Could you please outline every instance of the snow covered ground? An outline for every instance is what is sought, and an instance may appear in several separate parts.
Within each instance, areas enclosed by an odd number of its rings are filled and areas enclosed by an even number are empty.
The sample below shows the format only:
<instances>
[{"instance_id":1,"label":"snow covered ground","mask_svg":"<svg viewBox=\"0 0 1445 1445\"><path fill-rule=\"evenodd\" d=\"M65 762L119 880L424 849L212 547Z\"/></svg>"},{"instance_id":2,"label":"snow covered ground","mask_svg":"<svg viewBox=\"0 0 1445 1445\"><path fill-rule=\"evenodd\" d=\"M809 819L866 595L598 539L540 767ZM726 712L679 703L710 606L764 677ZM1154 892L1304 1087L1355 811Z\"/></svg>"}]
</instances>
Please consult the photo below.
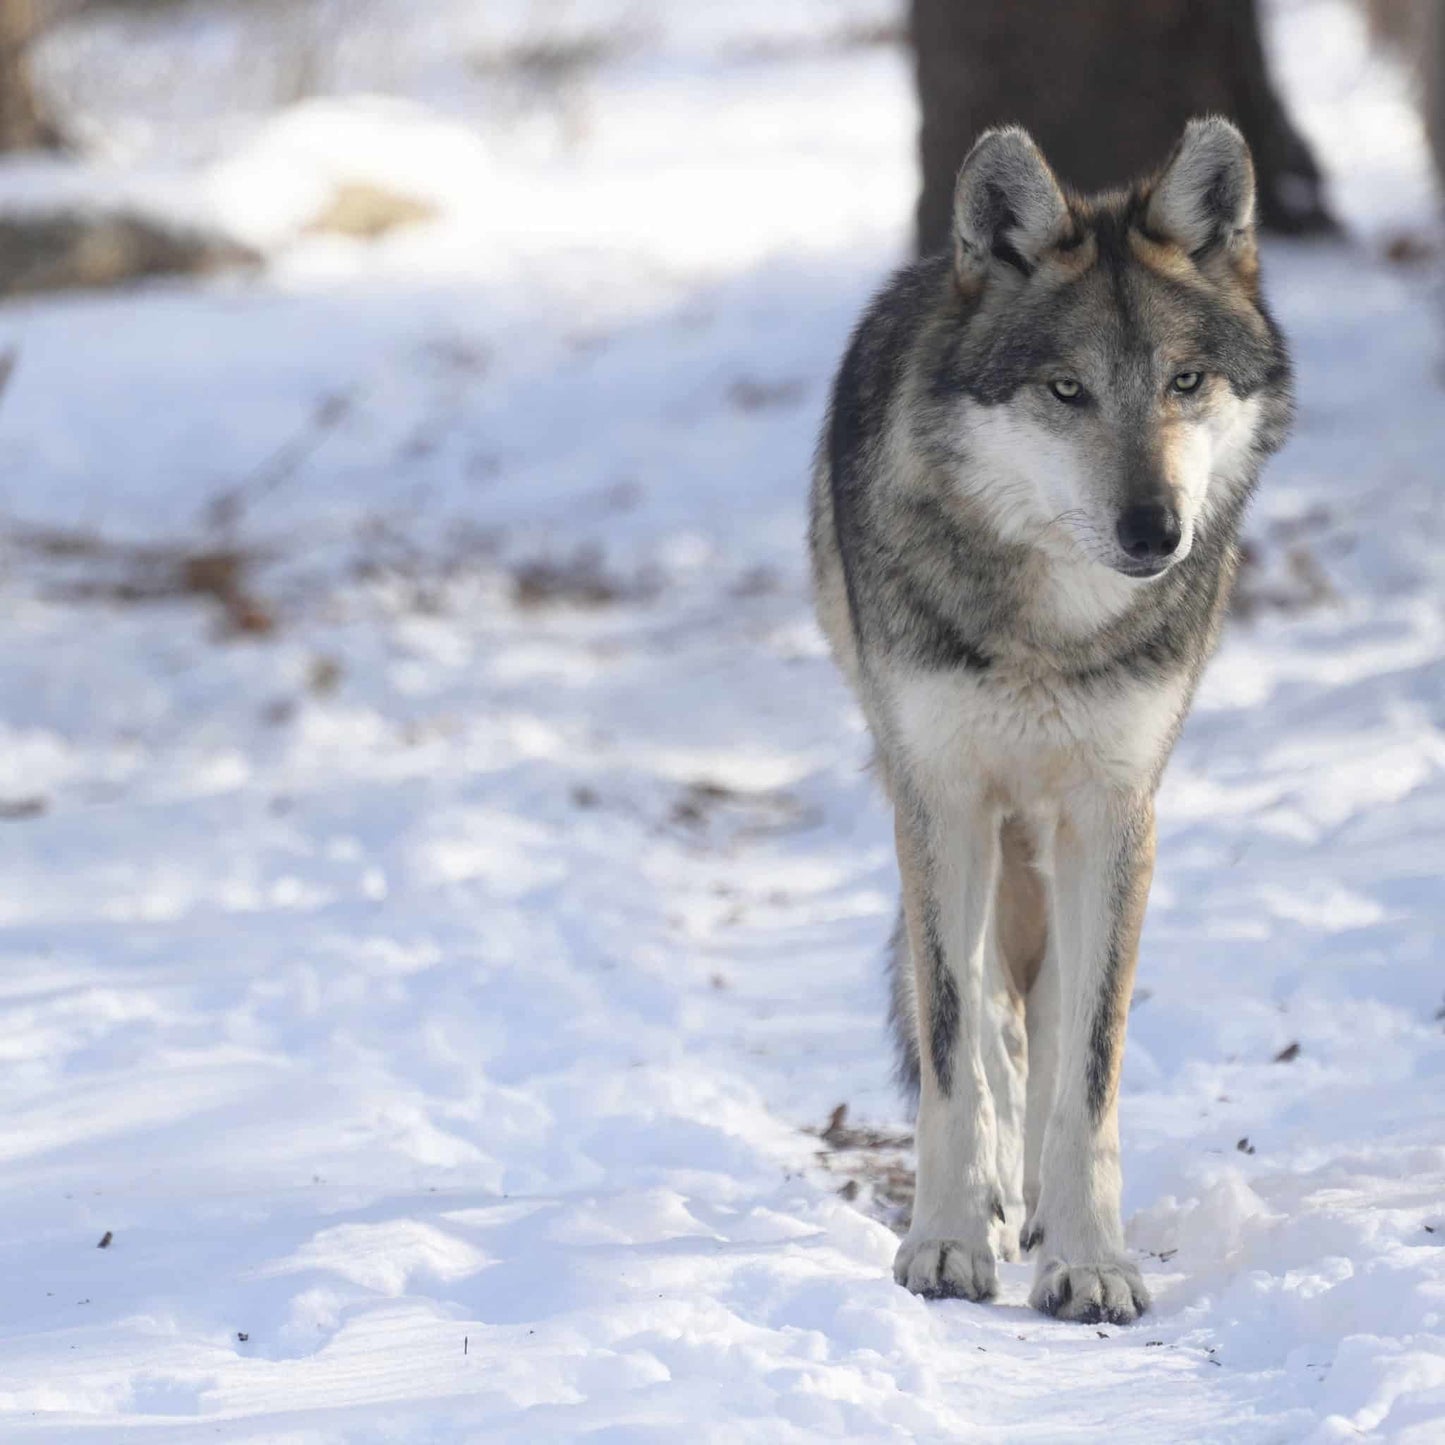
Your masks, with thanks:
<instances>
[{"instance_id":1,"label":"snow covered ground","mask_svg":"<svg viewBox=\"0 0 1445 1445\"><path fill-rule=\"evenodd\" d=\"M903 251L914 183L909 68L886 3L359 4L315 19L326 46L318 96L278 111L282 67L254 22L164 6L156 23L98 19L53 38L41 62L99 150L87 167L11 166L0 189L13 204L65 194L132 196L238 227L269 256L259 278L7 306L0 339L19 359L0 406L0 730L0 1438L90 1441L820 1440L1439 1441L1445 1430L1445 535L1441 330L1433 273L1379 259L1397 227L1433 235L1427 165L1399 77L1364 56L1354 10L1334 0L1280 0L1271 31L1295 108L1322 150L1354 243L1268 251L1270 287L1299 355L1301 419L1252 520L1251 614L1232 628L1171 768L1122 1099L1128 1228L1157 1304L1134 1329L1052 1323L1025 1309L1028 1266L1006 1266L999 1304L922 1303L891 1283L902 1116L889 1084L879 960L895 897L889 831L859 726L809 616L801 543L806 464L829 373L858 306ZM307 231L334 186L359 179L426 200L436 219L367 243ZM206 585L197 558L240 547L234 586Z\"/></svg>"}]
</instances>

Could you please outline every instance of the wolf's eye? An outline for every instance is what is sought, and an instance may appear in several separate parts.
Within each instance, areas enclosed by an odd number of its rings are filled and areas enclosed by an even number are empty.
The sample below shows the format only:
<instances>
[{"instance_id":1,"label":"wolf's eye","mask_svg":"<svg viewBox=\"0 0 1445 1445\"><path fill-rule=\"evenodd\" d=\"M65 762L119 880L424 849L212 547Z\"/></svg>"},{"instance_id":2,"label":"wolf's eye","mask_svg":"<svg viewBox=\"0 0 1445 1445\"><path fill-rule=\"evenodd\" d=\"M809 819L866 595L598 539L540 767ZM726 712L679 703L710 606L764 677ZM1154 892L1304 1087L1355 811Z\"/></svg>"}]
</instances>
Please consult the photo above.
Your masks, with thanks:
<instances>
[{"instance_id":1,"label":"wolf's eye","mask_svg":"<svg viewBox=\"0 0 1445 1445\"><path fill-rule=\"evenodd\" d=\"M1195 392L1199 387L1203 378L1203 374L1195 370L1188 370L1176 374L1173 378L1171 384L1171 389L1176 392L1185 394Z\"/></svg>"},{"instance_id":2,"label":"wolf's eye","mask_svg":"<svg viewBox=\"0 0 1445 1445\"><path fill-rule=\"evenodd\" d=\"M1049 381L1049 387L1054 396L1061 401L1071 403L1079 401L1083 394L1083 388L1080 382L1073 378L1057 378Z\"/></svg>"}]
</instances>

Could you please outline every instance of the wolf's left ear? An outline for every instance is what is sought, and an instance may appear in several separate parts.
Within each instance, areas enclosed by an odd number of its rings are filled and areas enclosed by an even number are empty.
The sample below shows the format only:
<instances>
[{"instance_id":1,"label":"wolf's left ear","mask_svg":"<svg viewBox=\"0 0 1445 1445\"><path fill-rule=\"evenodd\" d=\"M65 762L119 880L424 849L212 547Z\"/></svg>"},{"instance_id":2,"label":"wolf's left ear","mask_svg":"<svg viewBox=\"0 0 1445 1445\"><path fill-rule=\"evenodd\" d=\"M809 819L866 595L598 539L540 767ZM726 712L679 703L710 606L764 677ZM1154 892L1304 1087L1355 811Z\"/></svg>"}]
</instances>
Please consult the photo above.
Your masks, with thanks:
<instances>
[{"instance_id":1,"label":"wolf's left ear","mask_svg":"<svg viewBox=\"0 0 1445 1445\"><path fill-rule=\"evenodd\" d=\"M1254 251L1255 185L1253 164L1248 146L1238 128L1220 116L1191 119L1151 192L1146 217L1148 228L1176 243L1197 261L1222 248L1234 259L1242 259Z\"/></svg>"},{"instance_id":2,"label":"wolf's left ear","mask_svg":"<svg viewBox=\"0 0 1445 1445\"><path fill-rule=\"evenodd\" d=\"M957 178L954 202L954 236L956 269L960 282L971 289L981 283L989 272L1010 269L1025 276L1031 274L1043 252L1060 241L1067 229L1068 213L1066 201L1049 167L1028 133L1018 126L984 131L967 156Z\"/></svg>"}]
</instances>

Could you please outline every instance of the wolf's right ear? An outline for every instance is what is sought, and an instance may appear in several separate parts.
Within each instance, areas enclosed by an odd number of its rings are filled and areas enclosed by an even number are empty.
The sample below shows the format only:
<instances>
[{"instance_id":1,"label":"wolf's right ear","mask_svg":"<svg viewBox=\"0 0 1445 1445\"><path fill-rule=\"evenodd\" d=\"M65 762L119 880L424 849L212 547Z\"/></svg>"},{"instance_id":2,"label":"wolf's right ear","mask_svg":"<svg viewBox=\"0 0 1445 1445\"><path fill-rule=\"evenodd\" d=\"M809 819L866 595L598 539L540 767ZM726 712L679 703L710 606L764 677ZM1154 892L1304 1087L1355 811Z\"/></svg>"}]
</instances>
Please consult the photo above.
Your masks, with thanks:
<instances>
[{"instance_id":1,"label":"wolf's right ear","mask_svg":"<svg viewBox=\"0 0 1445 1445\"><path fill-rule=\"evenodd\" d=\"M1042 253L1063 239L1069 228L1067 204L1056 179L1031 137L1019 126L984 131L967 156L957 178L954 202L955 267L960 283L969 291L978 287L989 272L1003 266L1029 276Z\"/></svg>"},{"instance_id":2,"label":"wolf's right ear","mask_svg":"<svg viewBox=\"0 0 1445 1445\"><path fill-rule=\"evenodd\" d=\"M1235 260L1248 258L1253 253L1255 216L1255 177L1250 151L1242 134L1232 123L1218 115L1191 119L1154 186L1148 202L1147 224L1154 231L1170 239L1199 260L1221 252Z\"/></svg>"}]
</instances>

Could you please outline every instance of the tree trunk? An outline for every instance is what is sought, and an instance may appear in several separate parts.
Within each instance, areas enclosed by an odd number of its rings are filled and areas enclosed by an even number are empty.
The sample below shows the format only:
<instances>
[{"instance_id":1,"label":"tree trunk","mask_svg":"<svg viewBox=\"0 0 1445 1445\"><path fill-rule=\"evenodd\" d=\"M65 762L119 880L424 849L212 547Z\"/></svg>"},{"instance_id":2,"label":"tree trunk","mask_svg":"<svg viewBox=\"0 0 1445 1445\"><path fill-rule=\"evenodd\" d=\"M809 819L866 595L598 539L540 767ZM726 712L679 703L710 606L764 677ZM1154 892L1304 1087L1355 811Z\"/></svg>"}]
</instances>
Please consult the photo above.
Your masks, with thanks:
<instances>
[{"instance_id":1,"label":"tree trunk","mask_svg":"<svg viewBox=\"0 0 1445 1445\"><path fill-rule=\"evenodd\" d=\"M1423 85L1427 136L1441 186L1445 189L1445 0L1425 0L1423 32Z\"/></svg>"},{"instance_id":2,"label":"tree trunk","mask_svg":"<svg viewBox=\"0 0 1445 1445\"><path fill-rule=\"evenodd\" d=\"M1319 168L1273 92L1267 69L1253 0L1092 0L1088 5L1049 0L912 0L911 26L922 115L920 142L923 182L917 213L917 241L921 254L941 248L949 237L952 190L957 169L976 135L987 126L1016 122L1028 127L1062 180L1085 192L1124 184L1160 166L1189 116L1205 113L1225 114L1239 125L1255 153L1261 224L1286 234L1334 230L1323 201Z\"/></svg>"},{"instance_id":3,"label":"tree trunk","mask_svg":"<svg viewBox=\"0 0 1445 1445\"><path fill-rule=\"evenodd\" d=\"M36 32L33 0L0 0L0 151L58 147L61 143L61 134L45 113L37 98L30 74L29 51Z\"/></svg>"}]
</instances>

